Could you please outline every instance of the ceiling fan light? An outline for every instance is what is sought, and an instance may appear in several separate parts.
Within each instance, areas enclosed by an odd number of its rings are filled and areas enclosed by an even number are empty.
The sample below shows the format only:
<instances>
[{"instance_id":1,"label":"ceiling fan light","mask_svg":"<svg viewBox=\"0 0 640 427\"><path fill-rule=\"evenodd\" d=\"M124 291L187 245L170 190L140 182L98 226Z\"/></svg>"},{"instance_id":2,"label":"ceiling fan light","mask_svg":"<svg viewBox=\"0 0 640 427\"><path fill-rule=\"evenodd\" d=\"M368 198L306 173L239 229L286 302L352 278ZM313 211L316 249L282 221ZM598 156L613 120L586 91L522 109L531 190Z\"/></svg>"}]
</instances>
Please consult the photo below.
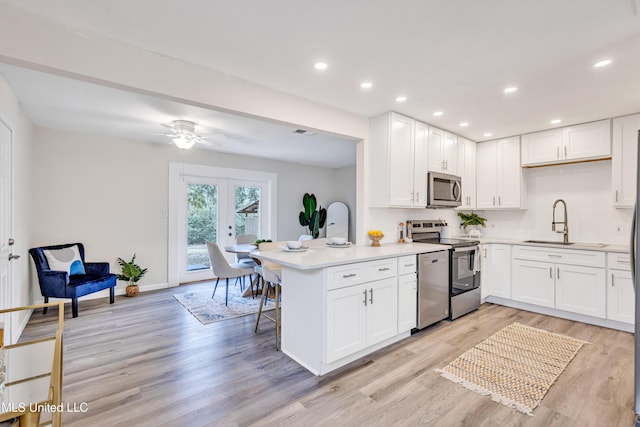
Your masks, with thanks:
<instances>
[{"instance_id":1,"label":"ceiling fan light","mask_svg":"<svg viewBox=\"0 0 640 427\"><path fill-rule=\"evenodd\" d=\"M173 140L175 144L178 148L186 150L191 148L195 143L196 142L195 138L189 138L183 134L178 137L173 139Z\"/></svg>"}]
</instances>

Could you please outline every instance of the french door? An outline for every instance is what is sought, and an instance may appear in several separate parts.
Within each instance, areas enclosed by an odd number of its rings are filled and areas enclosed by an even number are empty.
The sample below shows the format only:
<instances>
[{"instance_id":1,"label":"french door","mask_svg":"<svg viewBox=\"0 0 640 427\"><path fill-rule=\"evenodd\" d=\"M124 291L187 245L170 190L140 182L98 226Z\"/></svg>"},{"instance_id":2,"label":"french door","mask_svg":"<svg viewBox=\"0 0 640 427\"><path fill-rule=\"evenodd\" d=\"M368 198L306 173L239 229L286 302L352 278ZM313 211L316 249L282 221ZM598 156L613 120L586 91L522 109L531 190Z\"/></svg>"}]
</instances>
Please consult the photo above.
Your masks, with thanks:
<instances>
[{"instance_id":1,"label":"french door","mask_svg":"<svg viewBox=\"0 0 640 427\"><path fill-rule=\"evenodd\" d=\"M247 180L184 175L180 187L178 219L178 255L179 283L183 283L211 279L214 275L211 269L206 244L207 240L217 243L222 247L234 244L238 234L252 234L257 237L270 237L264 234L269 228L268 220L269 216L265 210L269 205L265 199L268 195L268 183L260 180ZM228 262L234 262L236 257L232 254L226 254Z\"/></svg>"}]
</instances>

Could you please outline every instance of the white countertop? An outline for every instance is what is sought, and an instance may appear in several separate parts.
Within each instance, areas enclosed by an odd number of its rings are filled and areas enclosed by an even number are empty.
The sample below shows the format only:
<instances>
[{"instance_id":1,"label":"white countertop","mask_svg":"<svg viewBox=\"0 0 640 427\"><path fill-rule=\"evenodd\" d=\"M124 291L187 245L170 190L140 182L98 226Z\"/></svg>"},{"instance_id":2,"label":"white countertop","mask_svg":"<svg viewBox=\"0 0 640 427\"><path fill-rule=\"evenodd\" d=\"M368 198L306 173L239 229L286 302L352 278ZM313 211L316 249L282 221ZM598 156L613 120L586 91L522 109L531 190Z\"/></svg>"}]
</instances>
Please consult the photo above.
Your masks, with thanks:
<instances>
[{"instance_id":1,"label":"white countertop","mask_svg":"<svg viewBox=\"0 0 640 427\"><path fill-rule=\"evenodd\" d=\"M629 253L629 247L626 245L613 245L596 243L576 242L568 245L551 243L534 243L526 242L521 239L514 239L494 237L486 237L474 238L464 235L454 236L456 238L473 240L477 240L481 242L481 244L490 243L515 245L532 246L538 246L564 249L587 250L606 252Z\"/></svg>"},{"instance_id":2,"label":"white countertop","mask_svg":"<svg viewBox=\"0 0 640 427\"><path fill-rule=\"evenodd\" d=\"M373 247L369 245L354 245L345 248L335 247L313 247L301 252L290 252L283 250L255 251L250 254L261 260L265 260L280 264L284 266L304 270L316 269L371 260L445 250L450 248L445 245L418 243L395 244L383 244L379 247Z\"/></svg>"}]
</instances>

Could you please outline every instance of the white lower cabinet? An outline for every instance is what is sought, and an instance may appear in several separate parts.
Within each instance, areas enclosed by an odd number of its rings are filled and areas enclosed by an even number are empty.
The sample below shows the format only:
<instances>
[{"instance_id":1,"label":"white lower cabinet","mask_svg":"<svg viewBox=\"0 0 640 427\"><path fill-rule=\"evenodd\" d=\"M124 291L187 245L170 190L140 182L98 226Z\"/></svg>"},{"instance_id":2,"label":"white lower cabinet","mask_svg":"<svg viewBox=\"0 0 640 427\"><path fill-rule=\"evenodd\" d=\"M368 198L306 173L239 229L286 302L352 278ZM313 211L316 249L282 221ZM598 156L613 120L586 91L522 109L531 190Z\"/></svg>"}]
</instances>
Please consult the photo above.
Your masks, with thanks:
<instances>
[{"instance_id":1,"label":"white lower cabinet","mask_svg":"<svg viewBox=\"0 0 640 427\"><path fill-rule=\"evenodd\" d=\"M513 250L512 269L512 299L527 303L601 318L605 318L606 313L605 264L604 253L592 251L564 250L547 248L515 246ZM540 261L546 258L553 261Z\"/></svg>"},{"instance_id":2,"label":"white lower cabinet","mask_svg":"<svg viewBox=\"0 0 640 427\"><path fill-rule=\"evenodd\" d=\"M607 319L630 324L635 324L635 297L634 286L630 270L629 254L608 253L607 302Z\"/></svg>"},{"instance_id":3,"label":"white lower cabinet","mask_svg":"<svg viewBox=\"0 0 640 427\"><path fill-rule=\"evenodd\" d=\"M397 335L398 331L398 288L397 277L394 270L391 277L327 291L326 308L326 362L330 363L352 354ZM379 266L379 262L370 262L375 263L376 271L381 270L387 273L386 267ZM393 258L393 265L397 261Z\"/></svg>"},{"instance_id":4,"label":"white lower cabinet","mask_svg":"<svg viewBox=\"0 0 640 427\"><path fill-rule=\"evenodd\" d=\"M411 274L403 275L398 277L398 333L409 331L417 326L417 277L415 272Z\"/></svg>"},{"instance_id":5,"label":"white lower cabinet","mask_svg":"<svg viewBox=\"0 0 640 427\"><path fill-rule=\"evenodd\" d=\"M555 307L555 286L554 265L548 263L515 259L512 263L512 299L523 302L548 307Z\"/></svg>"},{"instance_id":6,"label":"white lower cabinet","mask_svg":"<svg viewBox=\"0 0 640 427\"><path fill-rule=\"evenodd\" d=\"M511 298L511 273L510 269L511 263L511 246L504 244L484 244L480 246L481 256L481 291L482 297L493 296L504 298Z\"/></svg>"},{"instance_id":7,"label":"white lower cabinet","mask_svg":"<svg viewBox=\"0 0 640 427\"><path fill-rule=\"evenodd\" d=\"M606 314L606 305L605 272L605 268L600 268L566 265L556 265L556 308L563 310L587 315L597 317L604 318Z\"/></svg>"}]
</instances>

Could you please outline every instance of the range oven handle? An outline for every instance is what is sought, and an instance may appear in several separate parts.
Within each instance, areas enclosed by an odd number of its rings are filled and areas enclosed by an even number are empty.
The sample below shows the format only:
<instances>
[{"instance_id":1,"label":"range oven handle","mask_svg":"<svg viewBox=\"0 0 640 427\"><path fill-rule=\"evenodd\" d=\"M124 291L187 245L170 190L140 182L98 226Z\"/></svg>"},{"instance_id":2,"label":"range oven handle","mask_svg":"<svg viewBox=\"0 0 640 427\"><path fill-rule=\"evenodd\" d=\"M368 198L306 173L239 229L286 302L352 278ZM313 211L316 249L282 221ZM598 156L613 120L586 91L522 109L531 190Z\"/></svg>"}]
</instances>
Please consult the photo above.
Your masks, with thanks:
<instances>
[{"instance_id":1,"label":"range oven handle","mask_svg":"<svg viewBox=\"0 0 640 427\"><path fill-rule=\"evenodd\" d=\"M467 246L465 247L452 248L454 252L468 252L475 251L480 248L478 247L480 246Z\"/></svg>"}]
</instances>

